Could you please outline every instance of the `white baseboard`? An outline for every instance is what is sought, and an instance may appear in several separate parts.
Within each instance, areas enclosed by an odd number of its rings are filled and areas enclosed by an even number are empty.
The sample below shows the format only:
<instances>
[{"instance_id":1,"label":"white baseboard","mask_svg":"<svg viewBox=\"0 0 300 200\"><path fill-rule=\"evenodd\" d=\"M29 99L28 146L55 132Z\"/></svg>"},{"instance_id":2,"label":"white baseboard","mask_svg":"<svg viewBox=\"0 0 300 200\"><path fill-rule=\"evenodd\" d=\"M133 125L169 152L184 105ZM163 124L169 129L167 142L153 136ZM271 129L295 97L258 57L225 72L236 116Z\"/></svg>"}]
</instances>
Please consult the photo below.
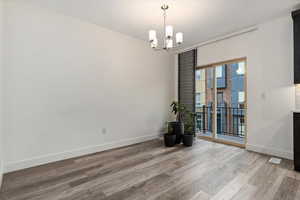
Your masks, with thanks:
<instances>
[{"instance_id":1,"label":"white baseboard","mask_svg":"<svg viewBox=\"0 0 300 200\"><path fill-rule=\"evenodd\" d=\"M36 157L28 159L15 162L6 163L4 166L4 173L12 172L15 171L28 168L45 164L58 161L76 157L94 153L103 151L111 149L125 146L138 143L143 142L157 138L158 138L158 134L154 134L156 135L150 135L133 138L104 144L87 147L79 149L72 150L54 154L50 154L38 157Z\"/></svg>"},{"instance_id":2,"label":"white baseboard","mask_svg":"<svg viewBox=\"0 0 300 200\"><path fill-rule=\"evenodd\" d=\"M262 146L247 144L246 147L247 150L256 152L269 155L274 156L291 160L293 160L293 152L292 152L281 150L276 149L272 148L267 148Z\"/></svg>"}]
</instances>

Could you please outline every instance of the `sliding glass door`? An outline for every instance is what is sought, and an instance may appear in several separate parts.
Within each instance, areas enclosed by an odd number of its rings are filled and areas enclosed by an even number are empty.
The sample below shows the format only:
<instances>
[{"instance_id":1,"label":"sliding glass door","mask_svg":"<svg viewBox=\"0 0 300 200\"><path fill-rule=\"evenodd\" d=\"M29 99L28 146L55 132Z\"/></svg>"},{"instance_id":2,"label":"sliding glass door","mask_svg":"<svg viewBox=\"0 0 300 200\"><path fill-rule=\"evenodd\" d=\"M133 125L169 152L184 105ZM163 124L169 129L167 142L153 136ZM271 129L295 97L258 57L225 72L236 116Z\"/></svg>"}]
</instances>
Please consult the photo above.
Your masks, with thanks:
<instances>
[{"instance_id":1,"label":"sliding glass door","mask_svg":"<svg viewBox=\"0 0 300 200\"><path fill-rule=\"evenodd\" d=\"M246 61L244 58L230 61L196 68L195 74L195 95L196 125L196 132L202 137L222 142L231 143L244 146L246 138Z\"/></svg>"}]
</instances>

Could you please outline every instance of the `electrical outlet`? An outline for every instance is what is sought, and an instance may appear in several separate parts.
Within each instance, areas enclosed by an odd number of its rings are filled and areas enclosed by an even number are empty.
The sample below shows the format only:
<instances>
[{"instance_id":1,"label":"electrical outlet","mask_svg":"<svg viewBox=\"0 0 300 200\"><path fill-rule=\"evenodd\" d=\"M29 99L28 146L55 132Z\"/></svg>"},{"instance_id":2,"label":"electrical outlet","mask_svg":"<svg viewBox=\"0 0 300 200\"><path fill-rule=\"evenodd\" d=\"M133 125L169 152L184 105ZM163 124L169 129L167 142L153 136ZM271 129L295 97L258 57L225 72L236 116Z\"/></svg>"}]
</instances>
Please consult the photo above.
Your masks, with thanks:
<instances>
[{"instance_id":1,"label":"electrical outlet","mask_svg":"<svg viewBox=\"0 0 300 200\"><path fill-rule=\"evenodd\" d=\"M107 133L107 129L106 128L102 128L101 130L102 134L106 134Z\"/></svg>"}]
</instances>

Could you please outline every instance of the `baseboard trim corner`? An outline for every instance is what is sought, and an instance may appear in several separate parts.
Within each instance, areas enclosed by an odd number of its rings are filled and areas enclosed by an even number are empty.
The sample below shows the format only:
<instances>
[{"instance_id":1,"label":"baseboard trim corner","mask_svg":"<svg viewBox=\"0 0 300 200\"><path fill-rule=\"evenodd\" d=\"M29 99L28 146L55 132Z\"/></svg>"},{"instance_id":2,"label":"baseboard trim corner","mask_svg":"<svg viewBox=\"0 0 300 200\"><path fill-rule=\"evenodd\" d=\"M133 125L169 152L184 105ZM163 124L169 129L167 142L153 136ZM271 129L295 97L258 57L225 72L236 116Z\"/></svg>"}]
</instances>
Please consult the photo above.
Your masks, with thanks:
<instances>
[{"instance_id":1,"label":"baseboard trim corner","mask_svg":"<svg viewBox=\"0 0 300 200\"><path fill-rule=\"evenodd\" d=\"M129 139L98 145L77 149L72 150L53 154L50 154L42 156L19 161L7 163L6 165L4 162L4 173L7 173L24 169L28 168L42 165L71 158L82 156L107 150L126 146L158 138L160 134L156 134L152 135L148 135Z\"/></svg>"},{"instance_id":2,"label":"baseboard trim corner","mask_svg":"<svg viewBox=\"0 0 300 200\"><path fill-rule=\"evenodd\" d=\"M247 150L251 151L268 155L273 156L274 156L291 160L293 160L293 152L286 151L282 150L260 146L257 145L247 144L246 147Z\"/></svg>"}]
</instances>

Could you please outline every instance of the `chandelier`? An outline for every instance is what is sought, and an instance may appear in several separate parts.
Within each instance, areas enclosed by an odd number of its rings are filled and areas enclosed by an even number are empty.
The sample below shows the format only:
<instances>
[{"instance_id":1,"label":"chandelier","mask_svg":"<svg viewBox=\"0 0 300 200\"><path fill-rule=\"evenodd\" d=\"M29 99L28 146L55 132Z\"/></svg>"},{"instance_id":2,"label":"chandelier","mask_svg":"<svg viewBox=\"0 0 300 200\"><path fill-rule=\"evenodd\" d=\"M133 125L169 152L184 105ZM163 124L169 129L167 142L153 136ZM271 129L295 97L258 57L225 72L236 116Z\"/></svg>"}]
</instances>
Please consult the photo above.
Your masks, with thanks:
<instances>
[{"instance_id":1,"label":"chandelier","mask_svg":"<svg viewBox=\"0 0 300 200\"><path fill-rule=\"evenodd\" d=\"M156 50L167 50L178 47L180 45L183 43L183 33L181 32L176 33L175 37L176 41L176 43L174 47L173 40L173 27L170 25L166 25L167 9L168 11L169 6L165 4L161 6L162 11L163 9L164 27L164 32L163 43L161 47L158 46L158 41L156 35L156 31L154 30L150 30L149 33L149 40L151 47L152 48Z\"/></svg>"}]
</instances>

